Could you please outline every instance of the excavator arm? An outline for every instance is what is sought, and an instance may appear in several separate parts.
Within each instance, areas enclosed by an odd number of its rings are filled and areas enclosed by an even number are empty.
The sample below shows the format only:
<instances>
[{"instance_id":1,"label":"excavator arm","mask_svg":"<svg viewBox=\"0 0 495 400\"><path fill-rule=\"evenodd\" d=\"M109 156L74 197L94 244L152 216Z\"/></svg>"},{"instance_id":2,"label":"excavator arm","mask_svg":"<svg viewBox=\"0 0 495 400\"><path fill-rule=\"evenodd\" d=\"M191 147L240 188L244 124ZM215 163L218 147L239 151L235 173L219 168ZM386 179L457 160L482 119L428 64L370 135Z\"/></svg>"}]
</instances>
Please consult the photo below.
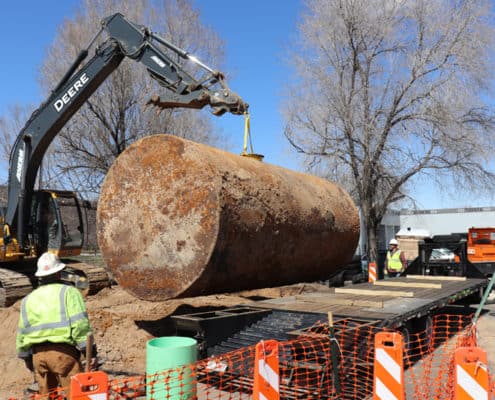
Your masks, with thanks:
<instances>
[{"instance_id":1,"label":"excavator arm","mask_svg":"<svg viewBox=\"0 0 495 400\"><path fill-rule=\"evenodd\" d=\"M117 13L103 20L101 29L91 42L87 49L83 50L47 100L32 115L16 139L10 156L8 188L8 203L4 218L4 243L8 243L11 228L16 227L16 234L21 250L24 246L25 228L37 173L45 152L54 138L66 123L91 95L120 64L126 56L144 65L152 77L167 90L162 94L153 96L148 103L162 109L179 107L199 109L210 105L213 115L221 115L226 112L242 115L249 106L225 84L222 74L214 71L186 52L153 33L146 27L129 22L123 15ZM178 56L196 63L208 72L208 76L199 82L186 72L163 49L163 45ZM81 66L88 53L88 49L102 31L106 31L109 37L88 62Z\"/></svg>"}]
</instances>

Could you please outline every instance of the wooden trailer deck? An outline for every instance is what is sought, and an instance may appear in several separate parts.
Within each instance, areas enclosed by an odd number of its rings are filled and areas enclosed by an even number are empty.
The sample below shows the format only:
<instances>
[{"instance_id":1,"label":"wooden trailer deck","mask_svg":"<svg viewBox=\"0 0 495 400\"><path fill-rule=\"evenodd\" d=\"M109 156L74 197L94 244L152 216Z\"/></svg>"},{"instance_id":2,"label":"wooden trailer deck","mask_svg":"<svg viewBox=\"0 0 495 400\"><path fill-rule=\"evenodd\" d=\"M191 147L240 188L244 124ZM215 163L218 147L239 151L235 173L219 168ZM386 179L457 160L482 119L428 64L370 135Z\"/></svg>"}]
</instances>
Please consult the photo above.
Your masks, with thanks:
<instances>
[{"instance_id":1,"label":"wooden trailer deck","mask_svg":"<svg viewBox=\"0 0 495 400\"><path fill-rule=\"evenodd\" d=\"M429 322L427 316L431 316L444 307L455 303L472 295L479 295L489 282L485 279L439 276L415 276L411 275L369 283L355 284L347 287L335 288L330 291L308 293L280 298L263 300L220 310L182 315L172 316L177 334L201 339L202 357L221 354L243 347L254 345L260 340L269 339L285 340L299 336L319 321L327 321L330 312L337 332L342 325L358 328L366 326L383 327L394 329L404 329L413 331Z\"/></svg>"},{"instance_id":2,"label":"wooden trailer deck","mask_svg":"<svg viewBox=\"0 0 495 400\"><path fill-rule=\"evenodd\" d=\"M410 275L404 277L400 277L368 283L357 284L347 287L335 288L333 292L316 292L256 302L256 307L290 311L321 313L326 314L330 311L336 317L378 321L379 325L393 327L399 326L408 320L426 315L435 310L456 302L471 295L479 293L487 284L487 279L470 279L463 277L433 276Z\"/></svg>"}]
</instances>

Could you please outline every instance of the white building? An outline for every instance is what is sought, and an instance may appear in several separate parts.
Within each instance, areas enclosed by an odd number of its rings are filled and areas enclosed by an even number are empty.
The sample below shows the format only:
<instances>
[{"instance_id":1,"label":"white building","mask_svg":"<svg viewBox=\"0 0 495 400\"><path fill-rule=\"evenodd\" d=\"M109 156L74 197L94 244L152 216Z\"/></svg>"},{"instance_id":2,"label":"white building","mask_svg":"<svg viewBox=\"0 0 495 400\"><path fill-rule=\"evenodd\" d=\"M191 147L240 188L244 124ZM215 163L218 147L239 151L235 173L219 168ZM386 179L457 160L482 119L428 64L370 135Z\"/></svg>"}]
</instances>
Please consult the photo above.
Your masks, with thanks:
<instances>
[{"instance_id":1,"label":"white building","mask_svg":"<svg viewBox=\"0 0 495 400\"><path fill-rule=\"evenodd\" d=\"M400 210L400 229L426 229L433 235L445 235L453 233L466 233L470 227L495 227L495 207L483 207L479 208L458 208L442 209L420 210Z\"/></svg>"}]
</instances>

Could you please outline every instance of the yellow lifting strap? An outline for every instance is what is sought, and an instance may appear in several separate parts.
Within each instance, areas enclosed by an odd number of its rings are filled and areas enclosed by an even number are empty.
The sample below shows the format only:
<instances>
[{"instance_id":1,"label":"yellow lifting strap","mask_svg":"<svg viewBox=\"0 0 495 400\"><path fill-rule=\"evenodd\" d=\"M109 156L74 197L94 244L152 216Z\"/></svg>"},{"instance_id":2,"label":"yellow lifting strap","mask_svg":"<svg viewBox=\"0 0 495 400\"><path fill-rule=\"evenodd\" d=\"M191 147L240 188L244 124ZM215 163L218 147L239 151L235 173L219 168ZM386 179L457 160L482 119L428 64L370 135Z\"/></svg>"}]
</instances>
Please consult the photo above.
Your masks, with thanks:
<instances>
[{"instance_id":1,"label":"yellow lifting strap","mask_svg":"<svg viewBox=\"0 0 495 400\"><path fill-rule=\"evenodd\" d=\"M261 162L264 156L259 154L254 153L251 139L250 126L250 116L249 112L245 112L244 115L244 137L243 150L241 154L240 155L242 156L255 158ZM250 150L249 154L247 150L248 145L248 140L249 142Z\"/></svg>"},{"instance_id":2,"label":"yellow lifting strap","mask_svg":"<svg viewBox=\"0 0 495 400\"><path fill-rule=\"evenodd\" d=\"M253 153L253 149L250 134L250 115L247 111L244 114L244 137L243 150L241 154L241 155L245 156L248 155L247 150L247 145L249 139L251 153Z\"/></svg>"}]
</instances>

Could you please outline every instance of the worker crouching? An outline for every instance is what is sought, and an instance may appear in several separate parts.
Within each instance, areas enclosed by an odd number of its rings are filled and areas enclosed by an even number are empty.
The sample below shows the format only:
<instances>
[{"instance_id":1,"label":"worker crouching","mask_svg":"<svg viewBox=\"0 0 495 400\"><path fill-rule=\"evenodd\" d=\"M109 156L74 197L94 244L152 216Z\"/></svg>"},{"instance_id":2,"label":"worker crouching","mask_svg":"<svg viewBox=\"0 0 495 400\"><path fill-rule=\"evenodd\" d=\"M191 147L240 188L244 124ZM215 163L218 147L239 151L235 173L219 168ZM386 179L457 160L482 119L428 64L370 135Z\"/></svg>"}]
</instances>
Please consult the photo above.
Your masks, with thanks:
<instances>
[{"instance_id":1,"label":"worker crouching","mask_svg":"<svg viewBox=\"0 0 495 400\"><path fill-rule=\"evenodd\" d=\"M39 279L39 287L22 300L19 321L16 348L18 356L24 360L27 368L34 372L40 394L47 394L58 386L70 389L70 376L82 372L81 355L85 355L88 334L92 334L91 328L83 298L79 290L72 286L61 282L61 271L66 267L55 254L45 253L38 260L36 275ZM92 355L96 358L96 350L94 346Z\"/></svg>"}]
</instances>

